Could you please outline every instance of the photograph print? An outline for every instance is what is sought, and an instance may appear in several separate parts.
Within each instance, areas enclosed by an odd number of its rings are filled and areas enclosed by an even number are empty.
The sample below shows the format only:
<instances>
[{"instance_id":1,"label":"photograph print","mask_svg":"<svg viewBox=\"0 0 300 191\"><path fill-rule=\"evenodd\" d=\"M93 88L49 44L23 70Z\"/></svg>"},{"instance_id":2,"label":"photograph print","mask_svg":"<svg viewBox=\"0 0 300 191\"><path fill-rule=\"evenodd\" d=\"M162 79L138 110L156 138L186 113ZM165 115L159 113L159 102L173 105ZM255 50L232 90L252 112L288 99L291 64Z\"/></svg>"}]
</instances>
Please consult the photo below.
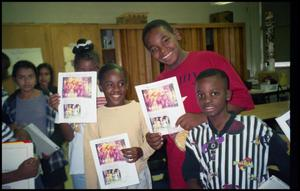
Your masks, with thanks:
<instances>
[{"instance_id":1,"label":"photograph print","mask_svg":"<svg viewBox=\"0 0 300 191\"><path fill-rule=\"evenodd\" d=\"M63 77L63 98L90 98L92 94L92 89L91 85L92 81L91 77Z\"/></svg>"}]
</instances>

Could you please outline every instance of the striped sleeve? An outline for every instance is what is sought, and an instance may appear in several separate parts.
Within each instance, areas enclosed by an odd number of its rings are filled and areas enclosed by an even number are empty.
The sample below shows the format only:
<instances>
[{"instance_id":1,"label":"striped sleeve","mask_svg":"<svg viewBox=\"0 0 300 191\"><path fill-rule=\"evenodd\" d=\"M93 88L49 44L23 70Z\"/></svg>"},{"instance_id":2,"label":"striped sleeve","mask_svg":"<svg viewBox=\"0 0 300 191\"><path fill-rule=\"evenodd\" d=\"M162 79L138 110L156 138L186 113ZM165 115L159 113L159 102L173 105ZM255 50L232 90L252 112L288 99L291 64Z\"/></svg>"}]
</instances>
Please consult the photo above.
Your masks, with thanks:
<instances>
[{"instance_id":1,"label":"striped sleeve","mask_svg":"<svg viewBox=\"0 0 300 191\"><path fill-rule=\"evenodd\" d=\"M13 138L14 134L12 130L11 130L9 126L6 125L6 123L2 122L2 143L5 142L11 141Z\"/></svg>"}]
</instances>

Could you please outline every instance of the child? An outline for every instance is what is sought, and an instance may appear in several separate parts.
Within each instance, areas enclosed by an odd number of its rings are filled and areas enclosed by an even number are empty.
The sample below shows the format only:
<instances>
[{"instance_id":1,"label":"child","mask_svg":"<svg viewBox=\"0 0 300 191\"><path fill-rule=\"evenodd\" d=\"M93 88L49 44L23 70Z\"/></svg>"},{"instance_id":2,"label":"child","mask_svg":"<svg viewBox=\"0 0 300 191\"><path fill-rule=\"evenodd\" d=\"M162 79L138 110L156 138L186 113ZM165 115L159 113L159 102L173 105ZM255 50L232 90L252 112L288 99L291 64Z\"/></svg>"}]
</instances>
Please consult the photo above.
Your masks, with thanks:
<instances>
[{"instance_id":1,"label":"child","mask_svg":"<svg viewBox=\"0 0 300 191\"><path fill-rule=\"evenodd\" d=\"M85 166L87 188L99 188L99 184L97 182L97 175L89 141L97 138L115 135L123 133L128 133L130 143L132 147L122 150L123 155L131 162L135 162L139 176L140 184L125 187L131 189L152 189L151 175L147 163L148 158L154 151L148 144L145 139L145 135L147 132L146 124L139 104L133 100L134 101L125 101L127 83L123 69L118 64L105 64L100 70L98 74L99 88L104 92L107 102L107 103L104 107L98 108L97 115L97 124L91 124L85 129L84 140Z\"/></svg>"},{"instance_id":2,"label":"child","mask_svg":"<svg viewBox=\"0 0 300 191\"><path fill-rule=\"evenodd\" d=\"M145 46L150 52L153 58L159 62L165 64L165 70L158 76L156 80L160 80L175 76L177 77L178 82L182 97L188 96L187 97L184 102L184 106L187 113L183 115L177 120L176 125L179 125L186 130L188 130L207 120L206 117L197 106L196 99L194 92L194 85L196 76L202 71L208 68L214 67L225 71L230 78L230 89L232 92L232 98L228 103L228 111L238 113L244 110L255 108L251 97L246 87L234 69L225 58L213 52L207 51L199 51L187 52L181 48L178 42L181 38L178 32L170 26L170 24L163 20L154 20L147 24L146 25L143 30L143 41ZM174 139L175 135L167 135L167 147L168 167L170 184L170 188L188 188L182 176L181 169L184 158L184 152L179 150L176 146ZM157 133L149 133L146 137L149 145L156 150L162 147L163 143L162 137Z\"/></svg>"},{"instance_id":3,"label":"child","mask_svg":"<svg viewBox=\"0 0 300 191\"><path fill-rule=\"evenodd\" d=\"M84 128L86 124L80 123L73 124L61 123L60 126L66 140L69 141L69 156L70 172L72 179L74 189L85 189L86 187L84 168L83 142ZM93 71L99 71L99 57L97 53L93 49L93 43L89 40L83 39L79 39L76 46L74 46L73 51L75 55L74 62L74 68L76 72ZM57 110L59 104L59 100L60 96L57 94L53 94L55 95L50 96L49 104ZM100 95L97 98L97 107L103 106L106 102L104 96Z\"/></svg>"},{"instance_id":4,"label":"child","mask_svg":"<svg viewBox=\"0 0 300 191\"><path fill-rule=\"evenodd\" d=\"M53 85L54 75L53 69L51 65L47 63L43 63L39 65L38 65L37 69L38 77L38 81L36 87L36 88L41 90L46 94L49 96L49 95L57 93L57 87Z\"/></svg>"},{"instance_id":5,"label":"child","mask_svg":"<svg viewBox=\"0 0 300 191\"><path fill-rule=\"evenodd\" d=\"M7 122L9 126L14 126L18 124L22 126L27 125L31 123L35 124L41 131L51 139L53 136L55 131L54 120L55 112L47 105L48 97L40 91L34 88L36 84L37 74L35 66L30 62L25 60L21 60L14 65L12 75L15 82L19 87L6 101L3 106L3 110L8 117ZM64 187L64 183L67 179L64 166L68 163L64 159L64 155L62 149L60 149L52 154L51 156L45 156L41 159L41 163L43 170L43 175L41 175L42 183L41 187L40 186L39 177L36 181L37 185L36 188L58 188L63 189Z\"/></svg>"},{"instance_id":6,"label":"child","mask_svg":"<svg viewBox=\"0 0 300 191\"><path fill-rule=\"evenodd\" d=\"M229 88L229 79L224 71L216 69L209 69L202 72L197 76L196 83L196 94L199 105L202 111L208 117L208 122L205 122L192 129L189 133L186 143L186 148L185 159L183 165L183 175L187 183L190 188L219 189L223 189L227 188L234 189L257 189L262 182L269 178L269 173L267 167L268 164L276 164L279 168L283 175L289 175L289 158L286 152L286 144L263 121L254 116L243 116L228 112L227 103L231 98L232 94Z\"/></svg>"},{"instance_id":7,"label":"child","mask_svg":"<svg viewBox=\"0 0 300 191\"><path fill-rule=\"evenodd\" d=\"M39 161L37 158L31 157L22 162L18 167L17 169L12 171L6 172L2 172L2 184L4 184L21 180L34 177L38 174ZM19 139L19 137L16 137L10 127L6 125L5 120L4 112L2 112L2 143L13 141L15 141ZM8 75L8 69L10 65L10 60L9 58L6 54L2 52L2 80L6 79ZM8 93L5 92L3 86L2 87L2 106L5 101L8 97ZM6 166L2 166L3 169Z\"/></svg>"}]
</instances>

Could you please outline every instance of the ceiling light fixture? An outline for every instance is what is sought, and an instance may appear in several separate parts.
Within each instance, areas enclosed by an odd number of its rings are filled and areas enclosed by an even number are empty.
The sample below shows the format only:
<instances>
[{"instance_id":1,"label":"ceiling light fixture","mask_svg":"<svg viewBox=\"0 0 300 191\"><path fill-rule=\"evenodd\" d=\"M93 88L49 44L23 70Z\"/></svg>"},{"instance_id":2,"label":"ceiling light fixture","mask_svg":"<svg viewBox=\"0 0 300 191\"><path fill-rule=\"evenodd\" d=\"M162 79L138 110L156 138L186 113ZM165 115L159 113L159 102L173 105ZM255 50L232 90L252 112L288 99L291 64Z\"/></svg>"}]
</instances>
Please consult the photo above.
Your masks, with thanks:
<instances>
[{"instance_id":1,"label":"ceiling light fixture","mask_svg":"<svg viewBox=\"0 0 300 191\"><path fill-rule=\"evenodd\" d=\"M217 5L224 5L232 3L233 2L215 2L212 4Z\"/></svg>"}]
</instances>

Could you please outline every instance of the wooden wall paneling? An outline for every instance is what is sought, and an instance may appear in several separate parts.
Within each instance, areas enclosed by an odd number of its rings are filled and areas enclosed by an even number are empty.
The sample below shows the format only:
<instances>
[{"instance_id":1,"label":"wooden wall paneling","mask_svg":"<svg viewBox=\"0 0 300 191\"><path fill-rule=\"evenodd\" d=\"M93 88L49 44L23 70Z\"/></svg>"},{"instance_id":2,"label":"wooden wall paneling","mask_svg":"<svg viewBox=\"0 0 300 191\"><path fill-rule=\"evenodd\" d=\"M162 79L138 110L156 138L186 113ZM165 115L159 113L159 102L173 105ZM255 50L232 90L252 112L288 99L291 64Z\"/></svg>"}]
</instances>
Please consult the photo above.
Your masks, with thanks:
<instances>
[{"instance_id":1,"label":"wooden wall paneling","mask_svg":"<svg viewBox=\"0 0 300 191\"><path fill-rule=\"evenodd\" d=\"M43 61L51 63L52 62L51 51L51 50L48 45L48 41L47 31L45 25L20 24L2 24L2 47L3 49L12 48L41 48ZM12 79L10 76L9 78L2 82L5 88L10 94L14 92L16 88L15 84ZM11 63L12 65L16 63Z\"/></svg>"},{"instance_id":2,"label":"wooden wall paneling","mask_svg":"<svg viewBox=\"0 0 300 191\"><path fill-rule=\"evenodd\" d=\"M134 87L134 82L136 77L137 71L137 65L134 61L134 56L136 56L134 48L132 44L133 40L134 42L134 37L131 30L128 30L124 29L120 31L122 52L122 63L123 67L127 73L126 73L128 81L128 85L127 94L126 98L130 100L135 98L136 97L134 91L133 93ZM134 70L133 67L136 67Z\"/></svg>"},{"instance_id":3,"label":"wooden wall paneling","mask_svg":"<svg viewBox=\"0 0 300 191\"><path fill-rule=\"evenodd\" d=\"M230 54L229 58L231 63L238 73L240 74L240 70L238 69L240 69L237 62L236 61L235 42L234 44L235 40L234 38L235 36L235 29L234 27L230 27L228 30L229 34L229 50Z\"/></svg>"},{"instance_id":4,"label":"wooden wall paneling","mask_svg":"<svg viewBox=\"0 0 300 191\"><path fill-rule=\"evenodd\" d=\"M224 50L223 54L229 61L230 59L230 46L229 42L230 44L229 39L229 29L227 28L223 28L222 30L224 45Z\"/></svg>"},{"instance_id":5,"label":"wooden wall paneling","mask_svg":"<svg viewBox=\"0 0 300 191\"><path fill-rule=\"evenodd\" d=\"M242 79L245 80L247 79L246 73L247 75L246 56L246 48L244 39L245 39L244 27L241 27L237 29L235 38L236 40L236 52L240 68L240 74Z\"/></svg>"},{"instance_id":6,"label":"wooden wall paneling","mask_svg":"<svg viewBox=\"0 0 300 191\"><path fill-rule=\"evenodd\" d=\"M220 46L219 45L220 39L219 41L219 36L218 29L214 29L213 32L214 47L214 50L217 52L219 52Z\"/></svg>"},{"instance_id":7,"label":"wooden wall paneling","mask_svg":"<svg viewBox=\"0 0 300 191\"><path fill-rule=\"evenodd\" d=\"M121 45L120 35L120 31L121 30L117 29L112 30L114 31L114 37L115 45L115 49L116 63L120 65L121 67L123 64L122 62L122 58L121 54L122 56Z\"/></svg>"}]
</instances>

